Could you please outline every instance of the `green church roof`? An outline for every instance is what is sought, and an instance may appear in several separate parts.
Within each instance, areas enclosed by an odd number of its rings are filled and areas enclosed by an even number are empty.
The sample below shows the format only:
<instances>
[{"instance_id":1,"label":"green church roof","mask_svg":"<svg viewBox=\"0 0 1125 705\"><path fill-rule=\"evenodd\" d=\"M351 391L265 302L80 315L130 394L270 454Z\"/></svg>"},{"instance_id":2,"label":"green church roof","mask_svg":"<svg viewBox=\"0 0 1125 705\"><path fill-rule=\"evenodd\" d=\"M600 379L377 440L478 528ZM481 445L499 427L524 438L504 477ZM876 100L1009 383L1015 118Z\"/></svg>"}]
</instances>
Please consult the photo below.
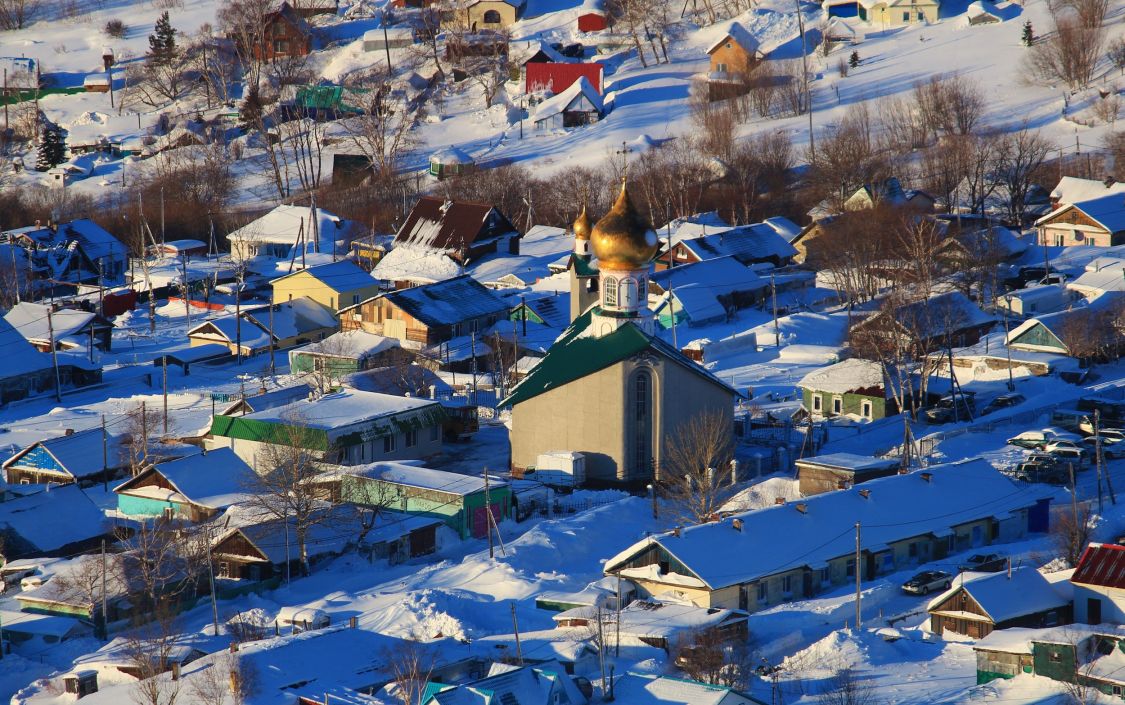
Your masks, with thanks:
<instances>
[{"instance_id":1,"label":"green church roof","mask_svg":"<svg viewBox=\"0 0 1125 705\"><path fill-rule=\"evenodd\" d=\"M686 357L670 344L646 333L633 323L627 323L608 335L598 337L581 335L590 326L594 306L576 319L567 330L551 347L545 356L499 405L500 407L513 406L606 368L645 350L651 350L737 395L737 391Z\"/></svg>"}]
</instances>

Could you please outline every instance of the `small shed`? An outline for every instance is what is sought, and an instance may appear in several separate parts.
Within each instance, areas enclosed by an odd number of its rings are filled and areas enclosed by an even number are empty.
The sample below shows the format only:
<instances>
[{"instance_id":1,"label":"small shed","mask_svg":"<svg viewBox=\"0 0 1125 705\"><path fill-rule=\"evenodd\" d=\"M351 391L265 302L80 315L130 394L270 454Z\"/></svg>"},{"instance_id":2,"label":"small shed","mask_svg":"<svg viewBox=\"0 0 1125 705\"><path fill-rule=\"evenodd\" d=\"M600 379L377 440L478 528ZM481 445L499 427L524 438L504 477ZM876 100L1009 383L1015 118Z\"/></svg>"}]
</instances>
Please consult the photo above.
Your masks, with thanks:
<instances>
[{"instance_id":1,"label":"small shed","mask_svg":"<svg viewBox=\"0 0 1125 705\"><path fill-rule=\"evenodd\" d=\"M577 18L577 28L579 32L594 32L606 30L608 27L608 14L606 10L604 0L585 0L580 9L580 13Z\"/></svg>"},{"instance_id":2,"label":"small shed","mask_svg":"<svg viewBox=\"0 0 1125 705\"><path fill-rule=\"evenodd\" d=\"M967 21L970 26L998 23L1002 21L1002 18L994 5L983 0L976 0L968 5L966 16Z\"/></svg>"},{"instance_id":3,"label":"small shed","mask_svg":"<svg viewBox=\"0 0 1125 705\"><path fill-rule=\"evenodd\" d=\"M940 635L947 631L979 639L989 635L993 630L1011 627L1047 627L1070 623L1072 611L1071 600L1035 568L1025 567L1005 572L993 573L970 578L960 577L955 585L931 601L927 607L933 632Z\"/></svg>"},{"instance_id":4,"label":"small shed","mask_svg":"<svg viewBox=\"0 0 1125 705\"><path fill-rule=\"evenodd\" d=\"M378 28L366 31L362 38L362 45L363 51L368 52L384 51L388 49L404 48L412 46L415 42L415 31L408 27L388 27L386 28Z\"/></svg>"},{"instance_id":5,"label":"small shed","mask_svg":"<svg viewBox=\"0 0 1125 705\"><path fill-rule=\"evenodd\" d=\"M208 251L208 243L199 240L189 239L176 240L168 241L155 246L155 252L166 257L195 256L205 256Z\"/></svg>"},{"instance_id":6,"label":"small shed","mask_svg":"<svg viewBox=\"0 0 1125 705\"><path fill-rule=\"evenodd\" d=\"M454 146L450 146L431 155L429 159L429 173L439 180L469 174L476 171L477 165L473 157L464 151Z\"/></svg>"},{"instance_id":7,"label":"small shed","mask_svg":"<svg viewBox=\"0 0 1125 705\"><path fill-rule=\"evenodd\" d=\"M83 87L85 92L90 92L105 93L110 91L110 79L105 73L97 73L86 76L83 82Z\"/></svg>"},{"instance_id":8,"label":"small shed","mask_svg":"<svg viewBox=\"0 0 1125 705\"><path fill-rule=\"evenodd\" d=\"M879 458L863 456L850 453L833 453L796 460L800 494L807 496L842 489L871 480L896 474L900 466L900 460L896 458Z\"/></svg>"},{"instance_id":9,"label":"small shed","mask_svg":"<svg viewBox=\"0 0 1125 705\"><path fill-rule=\"evenodd\" d=\"M564 91L540 103L536 110L534 120L537 129L546 130L569 129L597 122L604 116L604 106L601 97L584 75Z\"/></svg>"}]
</instances>

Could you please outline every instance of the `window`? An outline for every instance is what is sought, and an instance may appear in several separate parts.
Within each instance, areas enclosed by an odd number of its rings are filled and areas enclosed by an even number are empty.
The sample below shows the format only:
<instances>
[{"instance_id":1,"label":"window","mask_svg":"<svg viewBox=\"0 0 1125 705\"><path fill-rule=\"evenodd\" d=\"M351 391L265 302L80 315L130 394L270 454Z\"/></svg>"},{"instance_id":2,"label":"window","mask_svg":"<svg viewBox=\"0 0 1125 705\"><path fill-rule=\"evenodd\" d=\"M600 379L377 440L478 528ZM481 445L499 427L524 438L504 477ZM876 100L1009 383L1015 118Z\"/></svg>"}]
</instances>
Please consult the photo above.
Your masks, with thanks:
<instances>
[{"instance_id":1,"label":"window","mask_svg":"<svg viewBox=\"0 0 1125 705\"><path fill-rule=\"evenodd\" d=\"M617 281L613 278L607 278L604 285L604 304L607 306L617 306Z\"/></svg>"},{"instance_id":2,"label":"window","mask_svg":"<svg viewBox=\"0 0 1125 705\"><path fill-rule=\"evenodd\" d=\"M1062 659L1061 653L1057 651L1051 650L1049 653L1049 661L1053 663L1061 663Z\"/></svg>"},{"instance_id":3,"label":"window","mask_svg":"<svg viewBox=\"0 0 1125 705\"><path fill-rule=\"evenodd\" d=\"M785 575L782 579L782 592L787 595L792 594L792 575Z\"/></svg>"},{"instance_id":4,"label":"window","mask_svg":"<svg viewBox=\"0 0 1125 705\"><path fill-rule=\"evenodd\" d=\"M757 599L760 604L765 604L768 600L768 593L767 584L764 580L758 583L757 594Z\"/></svg>"},{"instance_id":5,"label":"window","mask_svg":"<svg viewBox=\"0 0 1125 705\"><path fill-rule=\"evenodd\" d=\"M845 573L846 577L855 577L855 569L856 567L854 558L849 558L846 562L845 569Z\"/></svg>"},{"instance_id":6,"label":"window","mask_svg":"<svg viewBox=\"0 0 1125 705\"><path fill-rule=\"evenodd\" d=\"M219 561L219 578L230 578L231 576L229 563L226 561Z\"/></svg>"},{"instance_id":7,"label":"window","mask_svg":"<svg viewBox=\"0 0 1125 705\"><path fill-rule=\"evenodd\" d=\"M834 414L842 414L842 399L839 397L834 397L832 401L832 409Z\"/></svg>"},{"instance_id":8,"label":"window","mask_svg":"<svg viewBox=\"0 0 1125 705\"><path fill-rule=\"evenodd\" d=\"M903 21L905 22L909 22L911 18L910 12L904 12L903 15Z\"/></svg>"},{"instance_id":9,"label":"window","mask_svg":"<svg viewBox=\"0 0 1125 705\"><path fill-rule=\"evenodd\" d=\"M384 453L390 453L395 451L397 446L396 439L395 435L390 435L383 438L383 447Z\"/></svg>"},{"instance_id":10,"label":"window","mask_svg":"<svg viewBox=\"0 0 1125 705\"><path fill-rule=\"evenodd\" d=\"M358 294L353 294L352 297L352 301L353 305L359 303L360 301L360 295Z\"/></svg>"},{"instance_id":11,"label":"window","mask_svg":"<svg viewBox=\"0 0 1125 705\"><path fill-rule=\"evenodd\" d=\"M622 308L633 309L638 306L638 284L636 280L632 278L627 278L620 281L619 304Z\"/></svg>"},{"instance_id":12,"label":"window","mask_svg":"<svg viewBox=\"0 0 1125 705\"><path fill-rule=\"evenodd\" d=\"M915 543L910 543L908 547L908 555L912 558L917 557L918 553L918 545Z\"/></svg>"},{"instance_id":13,"label":"window","mask_svg":"<svg viewBox=\"0 0 1125 705\"><path fill-rule=\"evenodd\" d=\"M861 404L861 413L862 417L869 420L872 419L872 402L864 400Z\"/></svg>"},{"instance_id":14,"label":"window","mask_svg":"<svg viewBox=\"0 0 1125 705\"><path fill-rule=\"evenodd\" d=\"M720 73L727 73L727 63L716 63L716 71Z\"/></svg>"},{"instance_id":15,"label":"window","mask_svg":"<svg viewBox=\"0 0 1125 705\"><path fill-rule=\"evenodd\" d=\"M499 12L495 10L489 10L484 13L483 18L483 22L487 24L501 24L501 17Z\"/></svg>"},{"instance_id":16,"label":"window","mask_svg":"<svg viewBox=\"0 0 1125 705\"><path fill-rule=\"evenodd\" d=\"M405 432L405 447L410 448L416 446L418 441L418 435L416 429L411 429Z\"/></svg>"},{"instance_id":17,"label":"window","mask_svg":"<svg viewBox=\"0 0 1125 705\"><path fill-rule=\"evenodd\" d=\"M273 52L277 54L287 54L289 51L289 41L284 39L279 39L273 41Z\"/></svg>"},{"instance_id":18,"label":"window","mask_svg":"<svg viewBox=\"0 0 1125 705\"><path fill-rule=\"evenodd\" d=\"M812 397L813 412L818 412L822 411L822 397L818 394L814 394Z\"/></svg>"},{"instance_id":19,"label":"window","mask_svg":"<svg viewBox=\"0 0 1125 705\"><path fill-rule=\"evenodd\" d=\"M430 427L429 434L429 439L431 442L438 441L440 437L440 427L435 425Z\"/></svg>"}]
</instances>

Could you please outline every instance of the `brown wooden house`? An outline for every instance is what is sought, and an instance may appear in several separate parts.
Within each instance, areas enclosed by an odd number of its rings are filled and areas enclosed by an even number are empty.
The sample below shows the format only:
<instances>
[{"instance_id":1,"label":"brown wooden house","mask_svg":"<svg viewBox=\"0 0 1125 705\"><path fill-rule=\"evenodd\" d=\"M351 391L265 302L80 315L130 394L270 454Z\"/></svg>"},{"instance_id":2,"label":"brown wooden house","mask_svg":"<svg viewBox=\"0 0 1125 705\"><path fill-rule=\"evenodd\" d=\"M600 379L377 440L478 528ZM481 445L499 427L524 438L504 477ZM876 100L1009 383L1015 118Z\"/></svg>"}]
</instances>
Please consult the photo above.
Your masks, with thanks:
<instances>
[{"instance_id":1,"label":"brown wooden house","mask_svg":"<svg viewBox=\"0 0 1125 705\"><path fill-rule=\"evenodd\" d=\"M1035 568L1023 567L1012 571L956 578L953 587L931 601L927 608L931 622L931 630L940 635L947 631L979 639L985 637L994 630L1012 627L1040 628L1068 624L1072 621L1072 605L1064 590L1053 584Z\"/></svg>"},{"instance_id":2,"label":"brown wooden house","mask_svg":"<svg viewBox=\"0 0 1125 705\"><path fill-rule=\"evenodd\" d=\"M467 274L453 279L382 294L339 311L343 330L360 330L424 346L431 346L474 333L481 334L508 314L509 304Z\"/></svg>"},{"instance_id":3,"label":"brown wooden house","mask_svg":"<svg viewBox=\"0 0 1125 705\"><path fill-rule=\"evenodd\" d=\"M1117 193L1070 204L1066 204L1038 220L1036 224L1040 237L1040 244L1048 246L1089 246L1104 247L1115 246L1125 243L1125 196Z\"/></svg>"},{"instance_id":4,"label":"brown wooden house","mask_svg":"<svg viewBox=\"0 0 1125 705\"><path fill-rule=\"evenodd\" d=\"M395 237L395 245L409 244L441 251L462 265L487 254L502 251L519 255L519 231L504 214L489 204L465 201L449 201L435 197L423 197L418 200Z\"/></svg>"},{"instance_id":5,"label":"brown wooden house","mask_svg":"<svg viewBox=\"0 0 1125 705\"><path fill-rule=\"evenodd\" d=\"M301 15L287 2L283 2L279 9L269 13L264 17L259 40L254 49L255 58L268 61L283 58L309 55L312 49L312 28Z\"/></svg>"}]
</instances>

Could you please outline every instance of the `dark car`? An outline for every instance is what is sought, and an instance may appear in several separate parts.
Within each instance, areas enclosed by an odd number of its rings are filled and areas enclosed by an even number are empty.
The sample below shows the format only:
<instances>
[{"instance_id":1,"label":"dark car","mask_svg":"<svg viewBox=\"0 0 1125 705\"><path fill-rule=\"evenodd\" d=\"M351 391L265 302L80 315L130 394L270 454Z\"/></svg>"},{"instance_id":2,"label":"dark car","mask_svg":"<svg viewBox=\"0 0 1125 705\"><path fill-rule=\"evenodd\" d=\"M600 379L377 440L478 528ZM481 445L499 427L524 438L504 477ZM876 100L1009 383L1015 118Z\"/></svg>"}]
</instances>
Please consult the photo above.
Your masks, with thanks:
<instances>
[{"instance_id":1,"label":"dark car","mask_svg":"<svg viewBox=\"0 0 1125 705\"><path fill-rule=\"evenodd\" d=\"M959 566L959 571L986 572L998 572L1004 569L1007 564L1007 558L1000 554L974 554L968 558L965 562Z\"/></svg>"},{"instance_id":2,"label":"dark car","mask_svg":"<svg viewBox=\"0 0 1125 705\"><path fill-rule=\"evenodd\" d=\"M951 585L952 575L941 571L924 571L912 577L902 585L902 590L908 593L925 595L934 590L947 590Z\"/></svg>"},{"instance_id":3,"label":"dark car","mask_svg":"<svg viewBox=\"0 0 1125 705\"><path fill-rule=\"evenodd\" d=\"M1039 281L1047 276L1047 270L1043 267L1030 266L1028 267L1022 267L1011 276L1004 279L1003 283L1010 289L1021 289L1026 287L1029 283Z\"/></svg>"},{"instance_id":4,"label":"dark car","mask_svg":"<svg viewBox=\"0 0 1125 705\"><path fill-rule=\"evenodd\" d=\"M981 415L986 415L1002 409L1012 407L1024 402L1026 400L1023 395L1016 393L1011 393L998 396L982 409Z\"/></svg>"},{"instance_id":5,"label":"dark car","mask_svg":"<svg viewBox=\"0 0 1125 705\"><path fill-rule=\"evenodd\" d=\"M1025 482L1039 482L1058 485L1064 485L1068 483L1069 473L1067 468L1054 456L1042 455L1037 454L1029 457L1017 466L1016 473L1016 479Z\"/></svg>"},{"instance_id":6,"label":"dark car","mask_svg":"<svg viewBox=\"0 0 1125 705\"><path fill-rule=\"evenodd\" d=\"M975 395L971 392L963 392L957 395L956 413L955 413L953 396L947 395L939 400L936 405L925 412L926 420L931 423L947 423L955 420L962 421L970 420L973 416L975 411Z\"/></svg>"},{"instance_id":7,"label":"dark car","mask_svg":"<svg viewBox=\"0 0 1125 705\"><path fill-rule=\"evenodd\" d=\"M558 50L561 55L568 58L583 58L585 54L585 47L580 43L572 43L564 46Z\"/></svg>"}]
</instances>

